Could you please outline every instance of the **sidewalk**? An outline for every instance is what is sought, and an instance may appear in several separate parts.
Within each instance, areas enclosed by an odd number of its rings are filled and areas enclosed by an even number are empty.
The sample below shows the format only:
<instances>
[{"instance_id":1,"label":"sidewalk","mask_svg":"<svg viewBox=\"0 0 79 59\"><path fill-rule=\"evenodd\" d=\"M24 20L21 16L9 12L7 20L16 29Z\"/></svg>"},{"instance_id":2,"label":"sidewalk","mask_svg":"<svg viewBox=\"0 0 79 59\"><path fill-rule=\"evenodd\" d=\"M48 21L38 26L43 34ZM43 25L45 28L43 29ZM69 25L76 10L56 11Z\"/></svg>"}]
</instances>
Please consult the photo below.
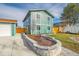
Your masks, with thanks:
<instances>
[{"instance_id":1,"label":"sidewalk","mask_svg":"<svg viewBox=\"0 0 79 59\"><path fill-rule=\"evenodd\" d=\"M62 56L79 56L79 54L76 53L66 48L62 47L61 57Z\"/></svg>"},{"instance_id":2,"label":"sidewalk","mask_svg":"<svg viewBox=\"0 0 79 59\"><path fill-rule=\"evenodd\" d=\"M17 34L16 37L0 37L0 56L36 56L36 54L32 51L26 47L25 47L21 38L21 35L19 34Z\"/></svg>"},{"instance_id":3,"label":"sidewalk","mask_svg":"<svg viewBox=\"0 0 79 59\"><path fill-rule=\"evenodd\" d=\"M17 35L16 36L14 42L13 49L12 56L36 56L36 54L28 48L24 46L23 41L20 34L19 34Z\"/></svg>"}]
</instances>

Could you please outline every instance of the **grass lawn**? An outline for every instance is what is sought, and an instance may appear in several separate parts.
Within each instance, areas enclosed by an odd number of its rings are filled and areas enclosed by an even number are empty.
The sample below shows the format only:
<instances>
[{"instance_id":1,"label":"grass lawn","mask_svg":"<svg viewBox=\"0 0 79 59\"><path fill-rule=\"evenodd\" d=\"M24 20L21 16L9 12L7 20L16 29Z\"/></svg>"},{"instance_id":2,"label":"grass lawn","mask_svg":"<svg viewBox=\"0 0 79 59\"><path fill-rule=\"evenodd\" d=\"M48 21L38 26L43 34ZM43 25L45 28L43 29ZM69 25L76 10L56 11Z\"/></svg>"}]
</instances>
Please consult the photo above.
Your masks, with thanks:
<instances>
[{"instance_id":1,"label":"grass lawn","mask_svg":"<svg viewBox=\"0 0 79 59\"><path fill-rule=\"evenodd\" d=\"M54 34L49 36L52 37L54 37L62 42L62 46L72 50L73 51L79 53L79 43L74 41L69 38L70 37L74 36L72 37L77 36L79 36L79 35L71 34L57 33L59 34Z\"/></svg>"}]
</instances>

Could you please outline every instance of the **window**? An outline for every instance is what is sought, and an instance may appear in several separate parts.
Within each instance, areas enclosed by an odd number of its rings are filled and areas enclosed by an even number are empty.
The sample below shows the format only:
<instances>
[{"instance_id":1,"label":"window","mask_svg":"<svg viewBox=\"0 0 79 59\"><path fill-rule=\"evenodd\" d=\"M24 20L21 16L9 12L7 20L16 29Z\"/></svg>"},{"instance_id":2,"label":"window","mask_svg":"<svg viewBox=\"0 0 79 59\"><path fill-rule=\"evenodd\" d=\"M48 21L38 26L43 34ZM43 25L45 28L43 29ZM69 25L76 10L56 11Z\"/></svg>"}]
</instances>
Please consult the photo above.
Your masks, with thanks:
<instances>
[{"instance_id":1,"label":"window","mask_svg":"<svg viewBox=\"0 0 79 59\"><path fill-rule=\"evenodd\" d=\"M40 30L40 25L37 25L37 30Z\"/></svg>"},{"instance_id":2,"label":"window","mask_svg":"<svg viewBox=\"0 0 79 59\"><path fill-rule=\"evenodd\" d=\"M50 26L48 26L48 30L50 30Z\"/></svg>"},{"instance_id":3,"label":"window","mask_svg":"<svg viewBox=\"0 0 79 59\"><path fill-rule=\"evenodd\" d=\"M50 22L50 17L48 17L48 25Z\"/></svg>"},{"instance_id":4,"label":"window","mask_svg":"<svg viewBox=\"0 0 79 59\"><path fill-rule=\"evenodd\" d=\"M40 19L40 15L38 13L37 15L37 19Z\"/></svg>"}]
</instances>

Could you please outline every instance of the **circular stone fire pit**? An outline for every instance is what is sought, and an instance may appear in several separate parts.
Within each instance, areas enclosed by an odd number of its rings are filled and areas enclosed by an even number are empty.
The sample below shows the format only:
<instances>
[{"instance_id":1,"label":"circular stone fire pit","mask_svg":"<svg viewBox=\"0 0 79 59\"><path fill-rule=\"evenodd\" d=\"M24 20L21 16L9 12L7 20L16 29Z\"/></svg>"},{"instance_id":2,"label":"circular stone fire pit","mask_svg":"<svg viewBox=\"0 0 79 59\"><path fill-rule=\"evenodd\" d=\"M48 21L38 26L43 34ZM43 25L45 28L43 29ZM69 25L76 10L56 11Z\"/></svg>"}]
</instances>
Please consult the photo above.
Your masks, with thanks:
<instances>
[{"instance_id":1,"label":"circular stone fire pit","mask_svg":"<svg viewBox=\"0 0 79 59\"><path fill-rule=\"evenodd\" d=\"M23 38L25 41L32 49L34 51L39 55L46 56L55 56L60 55L61 51L61 42L57 40L54 38L50 38L46 36L41 36L35 35L37 36L33 35L27 35L23 34L23 36L22 34Z\"/></svg>"}]
</instances>

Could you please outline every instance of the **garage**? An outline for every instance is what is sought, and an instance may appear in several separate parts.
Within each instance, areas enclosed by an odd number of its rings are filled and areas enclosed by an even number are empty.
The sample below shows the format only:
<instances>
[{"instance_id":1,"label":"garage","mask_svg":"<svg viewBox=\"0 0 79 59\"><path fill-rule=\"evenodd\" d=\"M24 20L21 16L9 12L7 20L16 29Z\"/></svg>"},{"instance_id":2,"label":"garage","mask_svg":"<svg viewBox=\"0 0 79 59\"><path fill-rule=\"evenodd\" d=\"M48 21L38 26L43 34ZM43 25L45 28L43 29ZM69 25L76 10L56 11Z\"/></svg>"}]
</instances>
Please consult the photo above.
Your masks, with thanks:
<instances>
[{"instance_id":1,"label":"garage","mask_svg":"<svg viewBox=\"0 0 79 59\"><path fill-rule=\"evenodd\" d=\"M0 36L11 36L11 24L0 24Z\"/></svg>"},{"instance_id":2,"label":"garage","mask_svg":"<svg viewBox=\"0 0 79 59\"><path fill-rule=\"evenodd\" d=\"M0 19L0 37L3 36L14 36L16 33L16 20L10 20L4 19Z\"/></svg>"}]
</instances>

